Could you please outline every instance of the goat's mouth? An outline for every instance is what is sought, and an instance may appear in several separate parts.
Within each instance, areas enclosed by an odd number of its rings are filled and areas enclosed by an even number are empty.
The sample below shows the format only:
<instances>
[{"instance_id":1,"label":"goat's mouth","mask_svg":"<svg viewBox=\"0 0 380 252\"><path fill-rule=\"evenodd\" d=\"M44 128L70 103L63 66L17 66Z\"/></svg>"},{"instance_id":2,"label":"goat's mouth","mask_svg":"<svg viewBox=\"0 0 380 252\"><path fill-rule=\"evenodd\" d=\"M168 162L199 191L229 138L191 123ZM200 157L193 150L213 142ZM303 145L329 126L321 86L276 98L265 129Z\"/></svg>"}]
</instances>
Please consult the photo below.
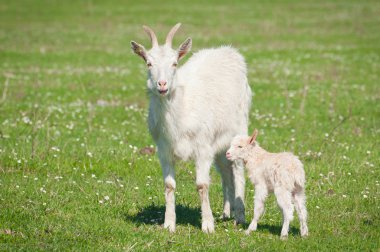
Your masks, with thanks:
<instances>
[{"instance_id":1,"label":"goat's mouth","mask_svg":"<svg viewBox=\"0 0 380 252\"><path fill-rule=\"evenodd\" d=\"M168 89L164 89L166 90L158 90L159 94L164 96L165 95L168 93Z\"/></svg>"}]
</instances>

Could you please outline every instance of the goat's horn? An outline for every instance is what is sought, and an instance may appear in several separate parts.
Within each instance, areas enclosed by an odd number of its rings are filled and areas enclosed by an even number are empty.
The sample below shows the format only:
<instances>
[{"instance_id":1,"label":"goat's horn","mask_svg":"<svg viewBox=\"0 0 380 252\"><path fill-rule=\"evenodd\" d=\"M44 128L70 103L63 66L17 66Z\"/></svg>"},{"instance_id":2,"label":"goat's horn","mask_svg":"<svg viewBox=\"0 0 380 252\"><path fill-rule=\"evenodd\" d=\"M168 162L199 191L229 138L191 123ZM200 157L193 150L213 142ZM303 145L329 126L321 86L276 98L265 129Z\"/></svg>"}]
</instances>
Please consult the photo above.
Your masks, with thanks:
<instances>
[{"instance_id":1,"label":"goat's horn","mask_svg":"<svg viewBox=\"0 0 380 252\"><path fill-rule=\"evenodd\" d=\"M152 29L149 27L144 25L143 27L144 31L148 34L151 40L152 46L153 47L157 47L158 45L157 37L156 36Z\"/></svg>"},{"instance_id":2,"label":"goat's horn","mask_svg":"<svg viewBox=\"0 0 380 252\"><path fill-rule=\"evenodd\" d=\"M172 46L172 41L175 34L178 29L181 25L181 23L177 23L170 31L167 36L166 38L166 42L165 44L169 47L171 48Z\"/></svg>"}]
</instances>

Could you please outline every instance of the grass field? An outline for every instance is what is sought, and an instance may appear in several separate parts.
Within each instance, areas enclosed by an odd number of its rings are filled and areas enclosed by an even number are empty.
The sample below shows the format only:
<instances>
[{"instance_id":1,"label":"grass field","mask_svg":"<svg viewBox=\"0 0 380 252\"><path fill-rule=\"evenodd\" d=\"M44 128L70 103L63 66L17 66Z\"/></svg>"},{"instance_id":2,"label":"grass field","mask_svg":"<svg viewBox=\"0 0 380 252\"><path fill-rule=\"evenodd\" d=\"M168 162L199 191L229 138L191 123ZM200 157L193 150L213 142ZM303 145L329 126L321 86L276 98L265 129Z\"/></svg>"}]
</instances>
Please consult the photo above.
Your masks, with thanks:
<instances>
[{"instance_id":1,"label":"grass field","mask_svg":"<svg viewBox=\"0 0 380 252\"><path fill-rule=\"evenodd\" d=\"M223 251L279 251L283 250L324 251L343 250L380 251L380 158L379 151L380 117L380 1L179 1L174 3L163 1L18 1L2 0L0 4L0 250L57 250L196 251L200 250ZM249 81L254 93L249 129L259 128L261 146L273 152L287 150L295 152L304 163L306 171L310 237L300 239L298 218L292 224L288 241L280 241L281 217L273 196L269 199L257 232L248 237L242 232L248 225L235 227L232 221L216 220L216 232L210 236L201 232L199 199L195 184L195 171L192 163L180 163L177 168L177 232L172 234L162 228L165 207L163 181L157 156L141 153L154 144L148 132L146 122L148 101L145 88L145 64L131 52L129 42L133 39L149 47L149 39L140 27L144 24L150 25L162 41L171 27L178 22L184 23L174 40L176 46L188 36L193 37L193 50L227 44L237 47L245 57L249 68ZM210 199L214 217L221 214L223 201L220 177L213 169ZM253 210L253 187L247 182L246 199L247 222L251 221Z\"/></svg>"}]
</instances>

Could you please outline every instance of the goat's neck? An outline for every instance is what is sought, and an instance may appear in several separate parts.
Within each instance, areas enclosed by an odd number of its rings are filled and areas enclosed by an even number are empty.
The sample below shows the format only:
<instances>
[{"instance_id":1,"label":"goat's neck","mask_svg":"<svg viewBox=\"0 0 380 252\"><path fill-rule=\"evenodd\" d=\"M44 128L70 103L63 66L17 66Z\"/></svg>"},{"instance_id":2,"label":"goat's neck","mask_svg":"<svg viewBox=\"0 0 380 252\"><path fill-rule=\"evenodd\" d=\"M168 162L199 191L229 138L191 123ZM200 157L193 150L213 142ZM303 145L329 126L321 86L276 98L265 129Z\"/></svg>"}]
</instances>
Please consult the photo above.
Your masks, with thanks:
<instances>
[{"instance_id":1,"label":"goat's neck","mask_svg":"<svg viewBox=\"0 0 380 252\"><path fill-rule=\"evenodd\" d=\"M170 90L168 95L163 97L156 94L150 93L150 112L155 119L154 120L157 124L160 120L164 125L168 114L172 115L171 116L179 119L181 109L182 109L181 103L183 102L183 84L180 80L178 73L173 79L173 88Z\"/></svg>"},{"instance_id":2,"label":"goat's neck","mask_svg":"<svg viewBox=\"0 0 380 252\"><path fill-rule=\"evenodd\" d=\"M255 146L257 147L252 147L252 148L249 152L246 159L245 160L244 159L245 163L249 163L255 166L259 164L264 161L266 155L269 154L268 152L259 146Z\"/></svg>"}]
</instances>

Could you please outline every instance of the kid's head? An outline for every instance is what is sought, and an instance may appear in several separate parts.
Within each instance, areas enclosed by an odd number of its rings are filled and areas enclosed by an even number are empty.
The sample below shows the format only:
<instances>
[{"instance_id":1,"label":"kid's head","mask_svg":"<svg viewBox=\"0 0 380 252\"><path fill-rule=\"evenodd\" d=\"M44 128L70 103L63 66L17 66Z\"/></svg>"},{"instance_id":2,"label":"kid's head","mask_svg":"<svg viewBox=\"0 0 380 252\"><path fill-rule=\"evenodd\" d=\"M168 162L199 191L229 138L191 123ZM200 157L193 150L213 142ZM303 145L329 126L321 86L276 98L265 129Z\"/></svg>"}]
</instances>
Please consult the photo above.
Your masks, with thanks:
<instances>
[{"instance_id":1,"label":"kid's head","mask_svg":"<svg viewBox=\"0 0 380 252\"><path fill-rule=\"evenodd\" d=\"M239 159L243 159L247 156L248 152L247 150L252 148L253 147L257 146L256 139L259 130L255 129L251 137L247 136L238 135L233 138L230 148L226 151L226 156L228 160L233 161Z\"/></svg>"}]
</instances>

